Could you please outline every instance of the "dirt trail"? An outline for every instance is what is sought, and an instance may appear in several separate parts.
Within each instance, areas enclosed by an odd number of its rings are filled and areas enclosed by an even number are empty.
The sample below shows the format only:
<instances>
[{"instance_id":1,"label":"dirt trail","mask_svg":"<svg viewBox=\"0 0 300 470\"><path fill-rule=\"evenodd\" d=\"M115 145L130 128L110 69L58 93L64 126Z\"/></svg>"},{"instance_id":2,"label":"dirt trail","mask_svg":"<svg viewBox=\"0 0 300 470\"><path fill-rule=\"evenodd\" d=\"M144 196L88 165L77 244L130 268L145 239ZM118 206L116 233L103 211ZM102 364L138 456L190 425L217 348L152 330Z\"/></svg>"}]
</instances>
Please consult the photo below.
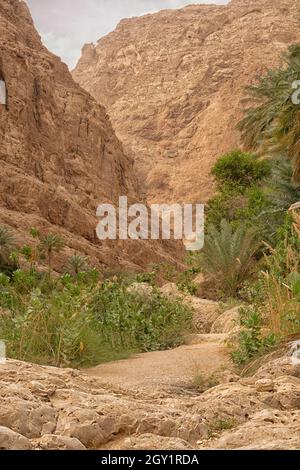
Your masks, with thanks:
<instances>
[{"instance_id":1,"label":"dirt trail","mask_svg":"<svg viewBox=\"0 0 300 470\"><path fill-rule=\"evenodd\" d=\"M207 334L205 335L196 335L192 344L182 346L175 349L165 351L161 351L139 354L128 359L99 365L84 372L89 375L100 377L105 380L108 384L120 386L126 388L135 388L156 390L190 386L195 375L200 373L206 375L214 373L223 369L230 369L232 366L224 342L225 335L215 334Z\"/></svg>"}]
</instances>

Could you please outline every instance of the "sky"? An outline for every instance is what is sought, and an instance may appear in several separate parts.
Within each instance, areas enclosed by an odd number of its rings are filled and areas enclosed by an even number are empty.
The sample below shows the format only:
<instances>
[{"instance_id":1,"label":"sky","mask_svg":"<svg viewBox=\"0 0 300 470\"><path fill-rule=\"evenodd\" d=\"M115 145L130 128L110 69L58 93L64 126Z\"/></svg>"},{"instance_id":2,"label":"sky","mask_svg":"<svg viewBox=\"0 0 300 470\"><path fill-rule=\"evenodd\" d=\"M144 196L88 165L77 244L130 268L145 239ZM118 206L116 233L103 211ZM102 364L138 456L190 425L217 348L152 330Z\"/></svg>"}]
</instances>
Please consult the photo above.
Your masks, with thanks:
<instances>
[{"instance_id":1,"label":"sky","mask_svg":"<svg viewBox=\"0 0 300 470\"><path fill-rule=\"evenodd\" d=\"M61 57L63 61L67 63L71 69L75 66L80 56L82 46L86 43L95 42L100 38L113 30L121 19L150 13L168 8L179 8L190 4L203 3L226 4L229 0L116 0L25 0L30 9L36 26L46 47L57 55Z\"/></svg>"}]
</instances>

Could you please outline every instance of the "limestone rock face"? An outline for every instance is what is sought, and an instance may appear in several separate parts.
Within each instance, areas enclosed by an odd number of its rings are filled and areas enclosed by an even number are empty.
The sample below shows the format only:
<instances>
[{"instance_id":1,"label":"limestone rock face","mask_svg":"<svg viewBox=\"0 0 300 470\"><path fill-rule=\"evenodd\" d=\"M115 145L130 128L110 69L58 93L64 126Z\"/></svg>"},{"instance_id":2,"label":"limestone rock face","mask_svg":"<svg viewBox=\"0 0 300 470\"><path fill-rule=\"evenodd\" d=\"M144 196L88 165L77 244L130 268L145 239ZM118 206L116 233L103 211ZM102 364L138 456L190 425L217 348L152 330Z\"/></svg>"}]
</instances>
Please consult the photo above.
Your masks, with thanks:
<instances>
[{"instance_id":1,"label":"limestone rock face","mask_svg":"<svg viewBox=\"0 0 300 470\"><path fill-rule=\"evenodd\" d=\"M74 78L98 100L106 106L114 127L126 150L135 160L142 187L150 201L205 202L214 190L209 171L219 155L239 145L240 140L236 125L241 116L246 87L268 68L277 65L279 58L289 44L300 42L300 32L298 23L297 2L289 0L234 0L226 6L206 5L192 5L180 10L166 10L153 14L121 21L114 32L99 40L96 45L90 44L83 48L82 56L73 74Z\"/></svg>"},{"instance_id":2,"label":"limestone rock face","mask_svg":"<svg viewBox=\"0 0 300 470\"><path fill-rule=\"evenodd\" d=\"M283 370L283 361L291 362L288 352L283 351L277 359L265 357L261 366L254 375L243 379L236 378L233 382L226 381L201 393L176 393L169 391L139 389L109 385L105 379L74 370L34 365L10 360L0 366L0 449L151 449L155 450L186 449L300 449L299 431L300 427L300 365ZM268 366L273 370L272 379L260 378Z\"/></svg>"},{"instance_id":3,"label":"limestone rock face","mask_svg":"<svg viewBox=\"0 0 300 470\"><path fill-rule=\"evenodd\" d=\"M27 450L31 449L31 446L30 441L23 436L15 432L8 428L1 426L0 427L0 450Z\"/></svg>"},{"instance_id":4,"label":"limestone rock face","mask_svg":"<svg viewBox=\"0 0 300 470\"><path fill-rule=\"evenodd\" d=\"M239 324L239 317L240 319L239 311L240 307L234 307L234 308L227 310L221 314L213 324L211 329L211 333L229 333L233 331Z\"/></svg>"},{"instance_id":5,"label":"limestone rock face","mask_svg":"<svg viewBox=\"0 0 300 470\"><path fill-rule=\"evenodd\" d=\"M9 226L19 232L20 239L24 239L29 228L35 226L45 231L53 231L64 236L70 253L77 251L88 255L94 260L105 265L116 265L128 262L132 265L145 264L160 257L163 250L158 242L154 251L150 244L111 242L100 242L96 236L96 207L103 202L117 205L119 195L127 195L130 201L140 200L137 190L132 161L124 152L122 145L116 137L105 109L74 82L66 66L43 46L34 26L26 4L17 0L0 0L0 77L5 83L7 98L6 105L0 105L0 224ZM57 265L64 260L58 259Z\"/></svg>"}]
</instances>

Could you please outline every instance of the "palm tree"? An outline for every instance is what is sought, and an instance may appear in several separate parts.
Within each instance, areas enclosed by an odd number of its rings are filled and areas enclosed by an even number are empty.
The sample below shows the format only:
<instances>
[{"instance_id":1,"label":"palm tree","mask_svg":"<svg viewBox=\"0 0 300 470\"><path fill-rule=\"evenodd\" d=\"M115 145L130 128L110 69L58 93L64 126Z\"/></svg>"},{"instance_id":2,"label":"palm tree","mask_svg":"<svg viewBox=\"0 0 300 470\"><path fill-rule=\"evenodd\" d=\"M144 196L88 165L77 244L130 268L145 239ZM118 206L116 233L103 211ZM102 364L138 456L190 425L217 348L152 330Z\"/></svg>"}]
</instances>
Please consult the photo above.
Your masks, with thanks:
<instances>
[{"instance_id":1,"label":"palm tree","mask_svg":"<svg viewBox=\"0 0 300 470\"><path fill-rule=\"evenodd\" d=\"M51 275L52 267L52 261L53 253L57 253L61 252L65 245L63 240L59 235L55 234L47 234L41 239L40 246L42 251L46 254L48 262L48 268L49 276Z\"/></svg>"},{"instance_id":2,"label":"palm tree","mask_svg":"<svg viewBox=\"0 0 300 470\"><path fill-rule=\"evenodd\" d=\"M2 265L8 262L11 251L14 247L15 243L15 239L11 232L8 228L4 227L0 227L0 265Z\"/></svg>"},{"instance_id":3,"label":"palm tree","mask_svg":"<svg viewBox=\"0 0 300 470\"><path fill-rule=\"evenodd\" d=\"M261 244L258 240L257 232L255 228L250 228L241 225L234 231L229 222L223 219L219 230L214 226L210 226L205 241L205 245L202 252L202 266L205 272L209 274L218 285L221 290L228 295L235 296L245 280L252 274L252 269L255 255L259 249Z\"/></svg>"},{"instance_id":4,"label":"palm tree","mask_svg":"<svg viewBox=\"0 0 300 470\"><path fill-rule=\"evenodd\" d=\"M66 267L66 272L76 277L82 272L86 272L87 271L89 267L87 258L83 256L79 255L72 255L68 260Z\"/></svg>"},{"instance_id":5,"label":"palm tree","mask_svg":"<svg viewBox=\"0 0 300 470\"><path fill-rule=\"evenodd\" d=\"M247 100L251 106L245 112L245 116L237 127L242 131L242 137L245 144L249 149L276 154L286 151L293 164L293 177L296 182L300 179L300 107L295 105L292 101L293 87L293 82L300 79L300 45L295 45L290 47L288 52L284 57L285 66L274 70L270 70L266 75L259 79L258 84L248 87L249 98Z\"/></svg>"}]
</instances>

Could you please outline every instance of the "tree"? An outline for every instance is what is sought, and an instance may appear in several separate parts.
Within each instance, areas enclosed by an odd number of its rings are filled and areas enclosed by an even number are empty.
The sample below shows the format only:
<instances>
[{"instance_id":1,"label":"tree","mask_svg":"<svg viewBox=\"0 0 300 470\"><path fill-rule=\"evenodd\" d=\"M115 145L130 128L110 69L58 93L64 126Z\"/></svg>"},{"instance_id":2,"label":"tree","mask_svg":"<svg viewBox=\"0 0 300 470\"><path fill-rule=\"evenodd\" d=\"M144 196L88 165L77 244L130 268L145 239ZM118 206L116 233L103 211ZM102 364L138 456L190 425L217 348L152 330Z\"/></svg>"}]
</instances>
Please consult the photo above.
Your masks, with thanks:
<instances>
[{"instance_id":1,"label":"tree","mask_svg":"<svg viewBox=\"0 0 300 470\"><path fill-rule=\"evenodd\" d=\"M53 254L61 252L64 247L64 241L59 235L55 234L48 234L41 238L40 246L42 251L46 254L48 263L48 268L49 276L51 275L52 267L52 262Z\"/></svg>"},{"instance_id":2,"label":"tree","mask_svg":"<svg viewBox=\"0 0 300 470\"><path fill-rule=\"evenodd\" d=\"M68 260L66 267L66 272L70 274L75 277L79 277L78 276L81 272L85 272L87 271L89 267L87 258L83 256L79 255L72 255Z\"/></svg>"},{"instance_id":3,"label":"tree","mask_svg":"<svg viewBox=\"0 0 300 470\"><path fill-rule=\"evenodd\" d=\"M245 116L238 126L242 133L243 140L247 147L253 150L258 150L278 155L287 154L293 163L293 175L294 181L300 181L300 106L293 103L292 96L295 91L293 87L293 83L300 79L300 45L295 45L290 47L288 52L284 57L285 66L269 71L266 75L259 79L258 84L248 87L249 96L248 101L250 106L245 112Z\"/></svg>"},{"instance_id":4,"label":"tree","mask_svg":"<svg viewBox=\"0 0 300 470\"><path fill-rule=\"evenodd\" d=\"M202 266L205 272L211 276L223 293L230 296L235 296L245 280L249 278L252 272L254 256L259 249L261 244L258 240L257 232L255 228L249 228L243 225L239 225L237 229L233 230L232 226L226 220L222 220L220 230L213 226L209 227L205 240L205 245L202 252Z\"/></svg>"},{"instance_id":5,"label":"tree","mask_svg":"<svg viewBox=\"0 0 300 470\"><path fill-rule=\"evenodd\" d=\"M268 161L259 159L255 154L243 152L240 150L232 150L232 151L220 157L212 169L212 173L215 177L219 185L223 186L228 184L234 188L246 188L257 183L270 175L271 171L270 163Z\"/></svg>"}]
</instances>

